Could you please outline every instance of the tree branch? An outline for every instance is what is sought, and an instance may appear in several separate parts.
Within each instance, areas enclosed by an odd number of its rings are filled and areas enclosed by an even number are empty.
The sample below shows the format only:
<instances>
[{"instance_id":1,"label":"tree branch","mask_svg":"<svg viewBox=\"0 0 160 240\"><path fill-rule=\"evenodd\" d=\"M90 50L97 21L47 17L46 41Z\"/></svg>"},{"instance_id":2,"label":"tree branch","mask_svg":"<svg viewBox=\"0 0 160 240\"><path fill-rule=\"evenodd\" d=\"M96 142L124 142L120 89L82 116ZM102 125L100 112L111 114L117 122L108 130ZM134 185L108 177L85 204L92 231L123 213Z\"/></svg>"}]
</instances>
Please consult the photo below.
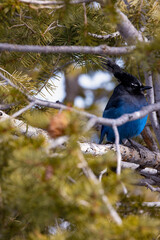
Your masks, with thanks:
<instances>
[{"instance_id":1,"label":"tree branch","mask_svg":"<svg viewBox=\"0 0 160 240\"><path fill-rule=\"evenodd\" d=\"M160 74L157 72L153 72L153 80L155 88L154 87L155 91L155 102L160 102ZM160 121L160 111L157 112L158 116L158 117Z\"/></svg>"},{"instance_id":2,"label":"tree branch","mask_svg":"<svg viewBox=\"0 0 160 240\"><path fill-rule=\"evenodd\" d=\"M31 108L35 105L34 101L32 102L31 102L26 106L18 111L11 116L15 118L17 117L23 113Z\"/></svg>"},{"instance_id":3,"label":"tree branch","mask_svg":"<svg viewBox=\"0 0 160 240\"><path fill-rule=\"evenodd\" d=\"M52 5L65 5L65 1L50 1L44 0L46 1L42 0L19 0L19 2L30 4L41 5L49 5L47 6ZM86 3L90 3L94 1L95 0L72 0L68 2L71 4L77 4Z\"/></svg>"},{"instance_id":4,"label":"tree branch","mask_svg":"<svg viewBox=\"0 0 160 240\"><path fill-rule=\"evenodd\" d=\"M148 39L143 37L141 33L137 31L137 30L130 21L125 14L124 14L118 9L117 11L120 17L120 20L117 26L118 30L119 31L121 35L128 44L134 44L138 41L143 42L148 42ZM160 127L157 116L156 112L152 112L151 114L150 112L150 117L151 123L158 141L160 145ZM154 99L154 92L152 78L151 74L148 72L144 71L146 82L147 85L152 86L152 89L148 92L148 96L147 97L149 101L150 104L152 104L155 102Z\"/></svg>"},{"instance_id":5,"label":"tree branch","mask_svg":"<svg viewBox=\"0 0 160 240\"><path fill-rule=\"evenodd\" d=\"M94 173L91 168L89 168L88 164L83 155L82 152L79 152L79 158L81 162L81 164L79 164L79 167L82 168L83 171L85 175L88 179L92 180L92 181L94 184L99 186L99 195L100 195L103 202L107 207L110 213L110 214L117 225L122 225L122 220L116 211L111 204L108 198L104 192L104 190L100 181L99 181Z\"/></svg>"},{"instance_id":6,"label":"tree branch","mask_svg":"<svg viewBox=\"0 0 160 240\"><path fill-rule=\"evenodd\" d=\"M152 133L149 127L147 126L145 126L145 127L141 134L145 143L146 143L147 147L152 151L159 152L159 151L157 143L152 135Z\"/></svg>"},{"instance_id":7,"label":"tree branch","mask_svg":"<svg viewBox=\"0 0 160 240\"><path fill-rule=\"evenodd\" d=\"M147 97L149 104L154 104L155 101L154 96L154 91L152 77L151 73L144 72L145 77L146 85L148 85L152 87L152 89L149 89L151 90L147 92ZM160 127L157 116L156 112L151 112L149 115L152 126L155 134L160 145Z\"/></svg>"},{"instance_id":8,"label":"tree branch","mask_svg":"<svg viewBox=\"0 0 160 240\"><path fill-rule=\"evenodd\" d=\"M148 183L146 181L146 187L150 189L151 191L155 192L159 192L160 194L160 187L154 187Z\"/></svg>"},{"instance_id":9,"label":"tree branch","mask_svg":"<svg viewBox=\"0 0 160 240\"><path fill-rule=\"evenodd\" d=\"M153 185L160 185L160 177L157 176L158 172L156 169L160 169L159 168L160 160L160 154L158 153L154 153L145 148L141 149L138 151L135 149L126 146L120 145L119 144L119 149L122 156L123 161L121 161L121 167L124 168L130 168L134 170L138 170L140 165L141 167L145 167L145 170L140 168L139 173L143 176L145 176L148 180L149 178L149 183ZM20 120L16 119L11 116L8 115L1 111L0 112L0 121L10 120L11 124L15 127L23 134L24 134L29 137L36 137L40 135L42 135L45 139L48 144L46 146L46 151L48 151L57 147L61 145L69 139L67 136L63 136L56 139L51 139L47 132L41 129L33 127L27 124ZM101 155L105 154L106 153L111 150L115 151L117 147L113 144L102 145L90 143L79 143L81 150L84 154ZM140 185L144 185L144 181L141 181ZM155 166L155 169L147 168L146 167L150 167L154 168Z\"/></svg>"},{"instance_id":10,"label":"tree branch","mask_svg":"<svg viewBox=\"0 0 160 240\"><path fill-rule=\"evenodd\" d=\"M43 106L51 108L66 110L73 111L78 114L82 116L86 117L90 119L93 118L95 119L95 123L99 123L103 125L111 126L112 127L114 125L119 126L127 122L139 119L139 118L143 118L145 116L149 113L153 111L158 111L160 108L160 102L143 107L142 109L133 113L127 114L125 114L120 117L116 119L110 119L106 118L98 117L95 115L84 111L80 111L71 107L66 106L62 104L38 99L32 96L27 94L26 91L24 91L14 84L11 80L6 77L1 73L0 74L0 78L1 78L10 84L12 87L17 89L27 97L28 101L33 102L34 102L35 105Z\"/></svg>"},{"instance_id":11,"label":"tree branch","mask_svg":"<svg viewBox=\"0 0 160 240\"><path fill-rule=\"evenodd\" d=\"M135 48L135 46L123 47L112 47L105 45L100 45L95 47L85 46L49 46L29 45L21 45L4 43L0 43L0 51L19 52L24 52L43 53L78 53L102 55L104 54L111 55L116 55L116 56L128 54L132 52Z\"/></svg>"},{"instance_id":12,"label":"tree branch","mask_svg":"<svg viewBox=\"0 0 160 240\"><path fill-rule=\"evenodd\" d=\"M118 129L116 125L113 125L112 127L114 132L115 138L116 153L117 155L117 175L120 175L121 173L121 155L119 143L119 134Z\"/></svg>"},{"instance_id":13,"label":"tree branch","mask_svg":"<svg viewBox=\"0 0 160 240\"><path fill-rule=\"evenodd\" d=\"M142 34L139 32L137 30L130 21L125 14L123 14L118 8L117 11L119 15L120 18L118 24L117 23L117 28L120 34L128 44L134 44L138 41L142 42L143 41L149 41L145 38L143 38Z\"/></svg>"},{"instance_id":14,"label":"tree branch","mask_svg":"<svg viewBox=\"0 0 160 240\"><path fill-rule=\"evenodd\" d=\"M160 170L160 155L159 153L153 152L144 147L145 148L140 149L139 151L130 147L122 145L119 145L122 158L123 161L128 161L126 162L134 163L139 165L143 168L150 167ZM83 153L97 155L102 155L106 153L111 150L115 151L116 150L116 146L113 144L102 145L90 143L80 143L81 149Z\"/></svg>"}]
</instances>

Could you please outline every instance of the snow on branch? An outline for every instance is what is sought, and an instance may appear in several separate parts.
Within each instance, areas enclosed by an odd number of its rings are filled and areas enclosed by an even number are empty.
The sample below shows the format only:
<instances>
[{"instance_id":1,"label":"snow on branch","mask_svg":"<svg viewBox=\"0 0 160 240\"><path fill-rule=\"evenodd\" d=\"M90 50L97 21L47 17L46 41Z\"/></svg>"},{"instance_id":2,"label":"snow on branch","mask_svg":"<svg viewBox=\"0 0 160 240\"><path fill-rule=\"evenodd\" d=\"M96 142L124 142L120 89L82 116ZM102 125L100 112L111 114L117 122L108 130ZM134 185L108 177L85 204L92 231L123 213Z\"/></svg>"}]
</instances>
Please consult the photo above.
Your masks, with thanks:
<instances>
[{"instance_id":1,"label":"snow on branch","mask_svg":"<svg viewBox=\"0 0 160 240\"><path fill-rule=\"evenodd\" d=\"M88 32L88 36L89 35L95 38L100 39L106 40L110 38L118 37L120 35L118 31L117 32L111 33L112 34L102 35L96 34Z\"/></svg>"}]
</instances>

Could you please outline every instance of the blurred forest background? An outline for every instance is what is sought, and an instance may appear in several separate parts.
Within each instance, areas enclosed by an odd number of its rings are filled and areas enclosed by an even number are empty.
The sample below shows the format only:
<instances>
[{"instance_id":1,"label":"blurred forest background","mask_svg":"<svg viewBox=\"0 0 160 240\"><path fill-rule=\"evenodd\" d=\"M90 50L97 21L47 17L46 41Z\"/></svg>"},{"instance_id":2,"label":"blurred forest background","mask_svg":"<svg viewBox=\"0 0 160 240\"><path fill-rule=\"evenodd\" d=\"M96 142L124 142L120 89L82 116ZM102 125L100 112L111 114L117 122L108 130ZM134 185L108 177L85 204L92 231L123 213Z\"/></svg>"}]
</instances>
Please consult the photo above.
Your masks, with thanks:
<instances>
[{"instance_id":1,"label":"blurred forest background","mask_svg":"<svg viewBox=\"0 0 160 240\"><path fill-rule=\"evenodd\" d=\"M116 152L110 151L103 155L83 154L77 141L97 141L99 134L94 127L87 132L86 127L88 120L74 112L58 110L42 104L31 105L26 109L32 96L54 102L59 101L68 106L73 106L79 111L83 109L100 117L108 99L117 83L116 79L102 67L99 55L109 57L127 71L148 85L153 85L153 90L147 97L149 103L159 102L160 98L159 56L160 52L160 2L153 0L100 0L96 2L85 0L44 1L40 0L0 0L0 74L0 108L9 116L15 116L27 126L25 131L20 131L21 127L15 127L10 117L0 123L0 240L14 240L83 239L110 239L114 240L153 239L160 239L160 213L159 206L153 203L159 202L159 189L154 192L138 184L142 176L130 169L124 169L118 178L115 172L116 164ZM159 154L160 134L160 111L150 114L147 131L152 140L152 144L148 144L140 137L139 142ZM51 46L57 46L61 47L56 53L33 51L26 50L28 45ZM29 131L30 125L35 129L40 128L46 131L52 140L52 147L48 147L48 142L42 133L31 137ZM100 51L95 54L86 52L84 50L72 51L72 46L79 47L87 46L95 48L99 47ZM25 51L17 51L4 44L14 44L27 46ZM104 46L109 46L113 54L106 53ZM68 140L63 144L57 144L58 139L66 139ZM60 50L69 45L71 50L67 52ZM131 24L127 33L128 20ZM124 185L128 193L124 193ZM156 175L157 179L159 173L157 169ZM21 112L21 108L27 110Z\"/></svg>"}]
</instances>

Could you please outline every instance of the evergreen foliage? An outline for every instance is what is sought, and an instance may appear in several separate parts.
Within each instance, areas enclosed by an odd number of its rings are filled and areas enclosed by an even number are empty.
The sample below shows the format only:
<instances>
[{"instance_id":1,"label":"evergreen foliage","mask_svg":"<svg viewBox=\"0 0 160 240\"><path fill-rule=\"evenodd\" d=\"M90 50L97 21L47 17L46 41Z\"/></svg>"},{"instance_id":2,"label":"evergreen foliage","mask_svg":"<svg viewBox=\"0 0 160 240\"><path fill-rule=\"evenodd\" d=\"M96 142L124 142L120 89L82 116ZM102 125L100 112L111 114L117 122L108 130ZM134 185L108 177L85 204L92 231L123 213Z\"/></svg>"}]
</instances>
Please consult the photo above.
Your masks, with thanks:
<instances>
[{"instance_id":1,"label":"evergreen foliage","mask_svg":"<svg viewBox=\"0 0 160 240\"><path fill-rule=\"evenodd\" d=\"M90 240L95 239L130 240L137 239L142 240L159 239L160 229L160 208L144 206L144 202L151 201L158 201L159 195L136 185L139 177L136 173L130 170L123 170L121 176L117 177L115 172L116 164L116 154L111 151L103 156L83 155L77 142L83 137L90 139L92 132L85 133L86 120L68 111L62 114L57 111L46 108L36 107L20 116L26 123L36 127L46 129L53 138L52 131L58 128L58 123L61 119L62 128L58 136L67 135L69 139L65 146L48 151L46 139L42 136L36 137L28 137L20 132L18 128L14 128L9 121L1 122L0 129L0 239L5 240L50 240L58 240L69 239L81 240L86 239ZM0 38L2 42L26 45L73 46L97 46L103 44L111 46L125 46L124 40L119 36L115 38L100 39L88 34L107 35L115 32L118 17L115 8L115 4L125 13L137 29L143 31L143 34L151 40L152 44L138 43L135 51L130 55L122 56L126 69L135 75L140 74L143 81L143 74L139 66L142 61L146 67L157 71L159 64L160 20L160 6L158 1L148 0L141 1L135 0L130 2L129 10L123 0L114 1L105 0L101 8L94 8L92 4L86 4L87 24L84 20L84 8L82 4L70 4L68 0L59 9L57 5L48 7L23 3L18 0L0 0ZM96 56L89 54L46 54L9 52L3 51L0 57L0 71L12 81L21 89L27 93L33 95L40 91L44 85L50 91L56 91L56 86L46 81L52 76L57 76L58 69L70 62L78 66L83 66L86 72L92 69L101 69L99 60ZM1 103L12 103L16 104L6 112L12 114L27 105L27 99L21 92L3 84L0 88ZM122 225L117 225L114 221L102 196L103 191L122 219ZM84 168L88 166L98 178L101 171L107 168L107 172L103 176L101 182L96 183L84 174ZM65 231L60 227L62 219L69 222L70 226ZM123 194L122 181L128 189L128 195ZM52 227L56 227L56 234L51 233ZM91 108L91 113L98 110L95 108ZM52 118L56 115L58 120Z\"/></svg>"}]
</instances>

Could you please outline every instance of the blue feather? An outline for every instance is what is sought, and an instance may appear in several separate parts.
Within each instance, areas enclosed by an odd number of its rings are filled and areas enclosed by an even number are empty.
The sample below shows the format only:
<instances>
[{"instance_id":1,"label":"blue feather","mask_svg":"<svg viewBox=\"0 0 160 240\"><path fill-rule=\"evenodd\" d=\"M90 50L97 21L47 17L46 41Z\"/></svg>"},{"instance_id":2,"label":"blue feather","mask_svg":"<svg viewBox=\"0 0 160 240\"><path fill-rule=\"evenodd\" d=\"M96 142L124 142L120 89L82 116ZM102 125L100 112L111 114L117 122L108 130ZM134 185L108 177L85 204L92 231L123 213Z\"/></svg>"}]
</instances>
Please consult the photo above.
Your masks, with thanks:
<instances>
[{"instance_id":1,"label":"blue feather","mask_svg":"<svg viewBox=\"0 0 160 240\"><path fill-rule=\"evenodd\" d=\"M139 91L136 92L129 88L130 87L123 86L123 84L119 84L115 89L103 113L103 117L106 118L116 119L123 115L123 114L132 113L141 109L142 107L147 105L147 102L145 98L143 93ZM120 142L121 144L123 139L128 139L139 135L143 130L146 124L147 120L147 116L143 117L143 118L128 122L118 127L118 130L120 138ZM106 126L103 125L101 131L100 143L102 142L105 135L106 135L107 139L107 141L111 142L115 142L115 138L114 133L112 127Z\"/></svg>"}]
</instances>

